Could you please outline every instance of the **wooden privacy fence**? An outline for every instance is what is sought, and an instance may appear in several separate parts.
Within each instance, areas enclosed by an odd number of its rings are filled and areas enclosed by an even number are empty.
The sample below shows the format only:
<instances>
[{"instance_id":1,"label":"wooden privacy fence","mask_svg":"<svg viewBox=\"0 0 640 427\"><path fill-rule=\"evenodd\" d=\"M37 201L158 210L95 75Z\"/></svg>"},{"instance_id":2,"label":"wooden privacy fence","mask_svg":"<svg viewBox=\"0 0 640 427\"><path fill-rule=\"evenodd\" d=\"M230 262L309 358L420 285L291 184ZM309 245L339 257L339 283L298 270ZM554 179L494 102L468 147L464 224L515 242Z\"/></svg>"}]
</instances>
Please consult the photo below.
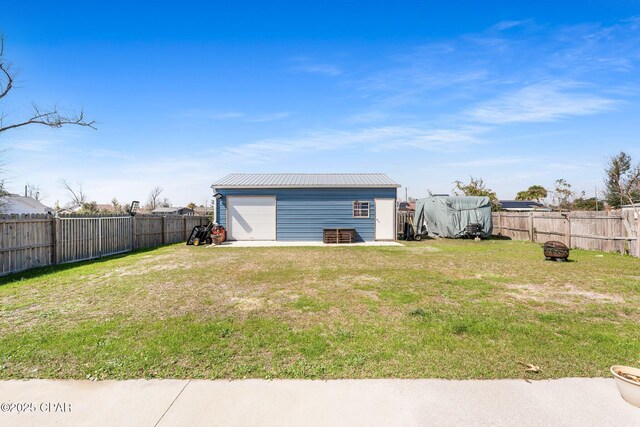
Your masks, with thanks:
<instances>
[{"instance_id":1,"label":"wooden privacy fence","mask_svg":"<svg viewBox=\"0 0 640 427\"><path fill-rule=\"evenodd\" d=\"M539 243L554 240L562 242L571 248L595 250L640 256L637 241L637 231L640 227L632 212L616 211L606 212L577 211L564 213L556 212L493 212L493 234L519 240L527 240Z\"/></svg>"},{"instance_id":2,"label":"wooden privacy fence","mask_svg":"<svg viewBox=\"0 0 640 427\"><path fill-rule=\"evenodd\" d=\"M42 215L0 215L0 276L36 267L87 260L130 251L135 249L155 247L160 245L185 241L195 225L206 225L210 218L202 216L95 216L66 216L58 218Z\"/></svg>"},{"instance_id":3,"label":"wooden privacy fence","mask_svg":"<svg viewBox=\"0 0 640 427\"><path fill-rule=\"evenodd\" d=\"M400 234L405 232L404 231L404 226L405 222L410 222L410 218L412 220L414 216L414 212L412 211L399 211L398 209L396 216L397 216L396 225L396 233Z\"/></svg>"}]
</instances>

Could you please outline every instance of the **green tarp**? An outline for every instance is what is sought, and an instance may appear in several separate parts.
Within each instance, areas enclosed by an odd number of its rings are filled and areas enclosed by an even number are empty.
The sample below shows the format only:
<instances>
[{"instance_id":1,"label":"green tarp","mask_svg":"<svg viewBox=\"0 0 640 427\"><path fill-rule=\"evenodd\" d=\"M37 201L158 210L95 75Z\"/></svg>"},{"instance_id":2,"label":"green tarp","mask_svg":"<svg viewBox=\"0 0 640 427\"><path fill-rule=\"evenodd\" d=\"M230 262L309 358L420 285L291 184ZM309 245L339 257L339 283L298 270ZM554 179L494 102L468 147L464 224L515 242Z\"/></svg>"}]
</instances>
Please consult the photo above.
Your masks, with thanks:
<instances>
[{"instance_id":1,"label":"green tarp","mask_svg":"<svg viewBox=\"0 0 640 427\"><path fill-rule=\"evenodd\" d=\"M480 224L482 228L482 238L490 237L492 230L492 216L490 199L486 197L466 196L434 196L417 200L414 221L415 232L421 234L425 226L428 234L434 236L456 238L465 236L465 227L470 224Z\"/></svg>"}]
</instances>

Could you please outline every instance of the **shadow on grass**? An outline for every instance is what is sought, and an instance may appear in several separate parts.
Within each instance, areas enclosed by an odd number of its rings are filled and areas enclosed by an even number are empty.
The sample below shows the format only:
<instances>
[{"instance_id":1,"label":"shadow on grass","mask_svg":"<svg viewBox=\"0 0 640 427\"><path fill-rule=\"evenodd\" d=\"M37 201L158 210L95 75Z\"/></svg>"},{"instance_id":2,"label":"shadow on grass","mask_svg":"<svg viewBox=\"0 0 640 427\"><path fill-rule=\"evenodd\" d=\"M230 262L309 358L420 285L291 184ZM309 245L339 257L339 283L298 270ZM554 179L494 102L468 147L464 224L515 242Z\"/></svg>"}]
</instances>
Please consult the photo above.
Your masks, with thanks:
<instances>
[{"instance_id":1,"label":"shadow on grass","mask_svg":"<svg viewBox=\"0 0 640 427\"><path fill-rule=\"evenodd\" d=\"M145 248L139 249L129 252L106 256L90 260L53 265L42 267L38 267L0 277L0 287L6 285L24 280L36 278L50 274L68 270L82 266L98 264L116 259L123 258L131 255L144 253L153 251L157 249L176 244L174 243L171 244L163 245L150 248Z\"/></svg>"},{"instance_id":2,"label":"shadow on grass","mask_svg":"<svg viewBox=\"0 0 640 427\"><path fill-rule=\"evenodd\" d=\"M512 238L506 236L498 235L492 235L485 240L499 240L501 241L512 240Z\"/></svg>"}]
</instances>

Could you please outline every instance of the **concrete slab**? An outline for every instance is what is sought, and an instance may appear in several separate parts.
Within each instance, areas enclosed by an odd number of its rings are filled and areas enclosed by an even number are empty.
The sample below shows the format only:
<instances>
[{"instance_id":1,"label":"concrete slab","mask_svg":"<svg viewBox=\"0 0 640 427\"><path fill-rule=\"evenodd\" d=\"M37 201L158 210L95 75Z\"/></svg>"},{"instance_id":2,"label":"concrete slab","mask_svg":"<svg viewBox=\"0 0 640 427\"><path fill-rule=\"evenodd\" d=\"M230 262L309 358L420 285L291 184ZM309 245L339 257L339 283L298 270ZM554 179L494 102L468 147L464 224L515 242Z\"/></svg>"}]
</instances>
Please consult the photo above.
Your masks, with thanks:
<instances>
[{"instance_id":1,"label":"concrete slab","mask_svg":"<svg viewBox=\"0 0 640 427\"><path fill-rule=\"evenodd\" d=\"M188 380L167 380L93 381L53 380L36 380L22 381L0 381L0 422L2 427L56 426L154 426L188 383ZM8 411L7 403L34 403L35 412L19 413L14 410ZM54 404L68 404L71 410L62 412L66 407Z\"/></svg>"},{"instance_id":2,"label":"concrete slab","mask_svg":"<svg viewBox=\"0 0 640 427\"><path fill-rule=\"evenodd\" d=\"M222 248L253 247L322 247L343 247L366 246L405 246L398 242L384 241L362 242L347 244L324 244L323 242L311 241L231 241L227 241L220 245L209 245L208 248Z\"/></svg>"},{"instance_id":3,"label":"concrete slab","mask_svg":"<svg viewBox=\"0 0 640 427\"><path fill-rule=\"evenodd\" d=\"M640 410L627 404L620 398L612 379L563 379L562 380L526 382L522 380L468 381L430 380L399 380L273 381L251 380L227 382L192 381L161 422L159 426L188 426L210 424L230 426L261 425L296 426L369 426L374 425L407 426L443 425L468 426L536 426L544 425L589 426L615 425L620 426L640 426Z\"/></svg>"},{"instance_id":4,"label":"concrete slab","mask_svg":"<svg viewBox=\"0 0 640 427\"><path fill-rule=\"evenodd\" d=\"M244 380L240 381L164 380L105 381L101 382L36 380L0 382L0 403L71 403L71 412L40 412L18 414L0 410L0 426L206 426L214 425L335 426L385 425L396 426L536 426L543 425L566 426L640 426L640 410L623 402L612 379L569 378L565 379L527 382L520 380L478 380L462 381L440 380L342 380L320 381L298 380Z\"/></svg>"}]
</instances>

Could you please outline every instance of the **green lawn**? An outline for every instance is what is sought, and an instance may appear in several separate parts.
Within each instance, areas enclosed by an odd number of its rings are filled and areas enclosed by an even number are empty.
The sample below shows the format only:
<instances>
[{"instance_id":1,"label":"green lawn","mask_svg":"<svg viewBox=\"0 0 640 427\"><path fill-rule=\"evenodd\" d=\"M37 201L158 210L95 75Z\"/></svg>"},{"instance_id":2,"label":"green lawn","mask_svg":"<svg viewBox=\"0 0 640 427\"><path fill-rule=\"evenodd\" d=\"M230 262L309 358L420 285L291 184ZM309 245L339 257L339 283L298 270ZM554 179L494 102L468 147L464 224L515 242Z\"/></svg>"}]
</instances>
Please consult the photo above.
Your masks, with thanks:
<instances>
[{"instance_id":1,"label":"green lawn","mask_svg":"<svg viewBox=\"0 0 640 427\"><path fill-rule=\"evenodd\" d=\"M33 271L0 279L0 379L19 378L381 378L546 378L576 376L605 376L612 364L640 365L640 260L619 255L573 250L570 263L544 262L540 245L506 240L472 241L441 240L410 243L403 247L211 248L175 245L97 261ZM525 373L521 363L532 363L541 367L541 374Z\"/></svg>"}]
</instances>

